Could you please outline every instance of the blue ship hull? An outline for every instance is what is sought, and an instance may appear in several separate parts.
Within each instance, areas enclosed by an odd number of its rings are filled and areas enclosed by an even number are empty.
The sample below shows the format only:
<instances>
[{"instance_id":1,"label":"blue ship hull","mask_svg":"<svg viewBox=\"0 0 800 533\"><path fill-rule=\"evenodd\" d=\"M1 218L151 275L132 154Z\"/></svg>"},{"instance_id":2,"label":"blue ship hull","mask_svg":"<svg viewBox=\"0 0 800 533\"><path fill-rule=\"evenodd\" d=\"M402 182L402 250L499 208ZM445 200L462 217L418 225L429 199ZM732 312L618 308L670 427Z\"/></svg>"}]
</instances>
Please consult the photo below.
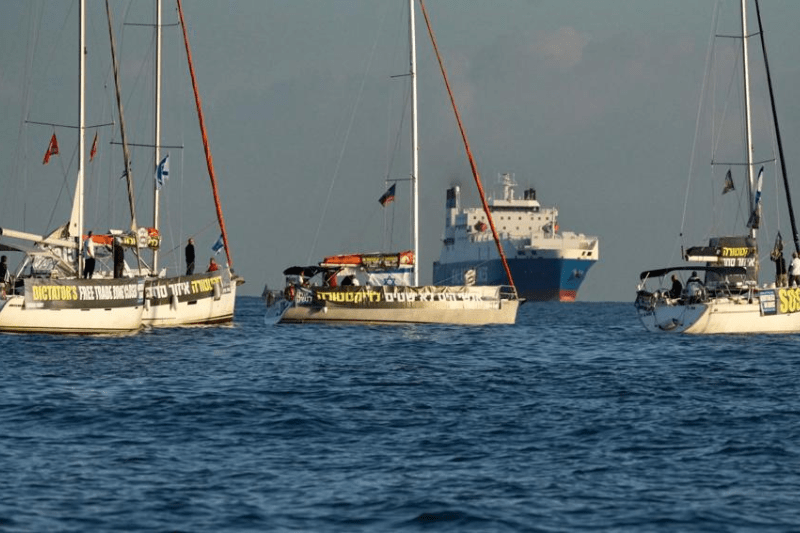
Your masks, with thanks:
<instances>
[{"instance_id":1,"label":"blue ship hull","mask_svg":"<svg viewBox=\"0 0 800 533\"><path fill-rule=\"evenodd\" d=\"M541 258L508 259L509 265L519 296L532 301L575 301L578 290L594 260ZM476 264L469 262L450 263L443 265L436 261L433 265L433 285L464 285L463 272L473 268L476 272L476 285L509 285L501 260L495 259Z\"/></svg>"}]
</instances>

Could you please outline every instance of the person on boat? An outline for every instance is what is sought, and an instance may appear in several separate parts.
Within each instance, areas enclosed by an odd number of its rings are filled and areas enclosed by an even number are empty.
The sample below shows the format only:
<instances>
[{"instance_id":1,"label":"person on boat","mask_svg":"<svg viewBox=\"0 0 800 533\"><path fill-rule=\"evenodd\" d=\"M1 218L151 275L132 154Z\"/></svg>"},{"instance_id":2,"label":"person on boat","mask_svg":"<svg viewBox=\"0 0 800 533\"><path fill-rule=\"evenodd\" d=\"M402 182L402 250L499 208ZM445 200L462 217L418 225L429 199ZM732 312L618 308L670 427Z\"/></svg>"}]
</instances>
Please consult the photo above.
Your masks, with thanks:
<instances>
[{"instance_id":1,"label":"person on boat","mask_svg":"<svg viewBox=\"0 0 800 533\"><path fill-rule=\"evenodd\" d=\"M113 258L114 278L123 278L124 262L124 250L121 244L119 237L114 237L112 247Z\"/></svg>"},{"instance_id":2,"label":"person on boat","mask_svg":"<svg viewBox=\"0 0 800 533\"><path fill-rule=\"evenodd\" d=\"M672 281L672 286L669 294L671 298L676 299L680 298L682 293L683 287L681 283L676 274L673 274L671 279Z\"/></svg>"},{"instance_id":3,"label":"person on boat","mask_svg":"<svg viewBox=\"0 0 800 533\"><path fill-rule=\"evenodd\" d=\"M774 251L769 258L775 262L776 266L775 285L778 287L785 286L787 283L787 276L786 263L782 251L775 253Z\"/></svg>"},{"instance_id":4,"label":"person on boat","mask_svg":"<svg viewBox=\"0 0 800 533\"><path fill-rule=\"evenodd\" d=\"M7 262L7 256L3 254L0 258L0 286L2 287L4 295L6 292L6 288L10 280Z\"/></svg>"},{"instance_id":5,"label":"person on boat","mask_svg":"<svg viewBox=\"0 0 800 533\"><path fill-rule=\"evenodd\" d=\"M793 258L790 265L791 275L790 286L796 286L800 285L800 255L797 251L793 254Z\"/></svg>"},{"instance_id":6,"label":"person on boat","mask_svg":"<svg viewBox=\"0 0 800 533\"><path fill-rule=\"evenodd\" d=\"M195 265L195 253L194 242L192 238L189 238L185 249L186 271L186 275L192 275L194 271Z\"/></svg>"},{"instance_id":7,"label":"person on boat","mask_svg":"<svg viewBox=\"0 0 800 533\"><path fill-rule=\"evenodd\" d=\"M698 276L696 271L693 271L691 275L687 281L686 287L686 291L690 302L695 302L701 300L704 292L704 285L702 280Z\"/></svg>"},{"instance_id":8,"label":"person on boat","mask_svg":"<svg viewBox=\"0 0 800 533\"><path fill-rule=\"evenodd\" d=\"M213 272L218 270L218 265L213 257L211 257L210 260L209 265L207 269L207 272Z\"/></svg>"},{"instance_id":9,"label":"person on boat","mask_svg":"<svg viewBox=\"0 0 800 533\"><path fill-rule=\"evenodd\" d=\"M83 278L88 279L92 278L95 266L95 247L92 238L93 232L89 231L86 239L84 242L83 251L84 263Z\"/></svg>"}]
</instances>

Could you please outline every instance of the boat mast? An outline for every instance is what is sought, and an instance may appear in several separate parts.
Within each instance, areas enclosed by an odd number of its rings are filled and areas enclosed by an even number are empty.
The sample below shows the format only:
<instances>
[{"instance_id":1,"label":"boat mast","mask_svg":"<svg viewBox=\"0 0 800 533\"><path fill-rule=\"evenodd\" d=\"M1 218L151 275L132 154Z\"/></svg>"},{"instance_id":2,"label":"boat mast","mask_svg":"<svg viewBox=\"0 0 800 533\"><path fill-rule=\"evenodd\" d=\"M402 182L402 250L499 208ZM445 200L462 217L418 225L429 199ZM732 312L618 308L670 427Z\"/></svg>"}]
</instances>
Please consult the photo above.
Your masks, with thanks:
<instances>
[{"instance_id":1,"label":"boat mast","mask_svg":"<svg viewBox=\"0 0 800 533\"><path fill-rule=\"evenodd\" d=\"M747 31L747 0L741 0L742 47L743 53L744 102L745 110L745 145L746 155L748 184L750 196L750 212L752 213L756 207L755 203L756 185L754 179L752 158L753 158L750 99L750 78L749 67L748 44L749 37ZM755 227L750 229L750 236L755 239L757 230Z\"/></svg>"},{"instance_id":2,"label":"boat mast","mask_svg":"<svg viewBox=\"0 0 800 533\"><path fill-rule=\"evenodd\" d=\"M156 35L155 58L155 95L154 99L155 103L154 158L156 167L160 162L160 141L161 119L160 115L161 97L161 49L162 45L161 24L161 0L156 0L155 4L156 14ZM154 188L153 228L157 231L159 227L160 203L160 191L155 180L153 180ZM154 247L153 252L152 268L154 276L158 271L158 249Z\"/></svg>"},{"instance_id":3,"label":"boat mast","mask_svg":"<svg viewBox=\"0 0 800 533\"><path fill-rule=\"evenodd\" d=\"M182 30L189 69L195 100L200 130L203 143L209 177L211 182L217 217L221 232L229 268L233 268L233 264L223 215L218 193L217 184L213 165L213 161L207 136L199 91L197 86L190 47L185 23L183 13L181 0L177 0L178 13Z\"/></svg>"},{"instance_id":4,"label":"boat mast","mask_svg":"<svg viewBox=\"0 0 800 533\"><path fill-rule=\"evenodd\" d=\"M77 198L78 211L77 220L77 277L81 277L83 268L82 246L83 242L84 197L85 141L85 110L84 106L85 98L85 0L80 0L79 7L79 119L78 175L75 194Z\"/></svg>"},{"instance_id":5,"label":"boat mast","mask_svg":"<svg viewBox=\"0 0 800 533\"><path fill-rule=\"evenodd\" d=\"M419 211L418 156L419 149L418 138L417 109L417 78L415 32L415 15L414 0L409 0L410 67L411 85L411 166L412 200L413 204L412 211L412 227L414 247L414 286L419 286L419 267L420 262L419 249L419 238L418 221Z\"/></svg>"},{"instance_id":6,"label":"boat mast","mask_svg":"<svg viewBox=\"0 0 800 533\"><path fill-rule=\"evenodd\" d=\"M755 0L756 11L760 38L764 60L766 76L770 95L770 101L774 124L783 180L786 198L794 242L796 251L800 253L800 235L798 232L790 191L782 142L778 120L770 70L768 60L764 35L763 26L761 21L760 6L759 1Z\"/></svg>"},{"instance_id":7,"label":"boat mast","mask_svg":"<svg viewBox=\"0 0 800 533\"><path fill-rule=\"evenodd\" d=\"M132 169L129 146L127 142L126 129L120 82L119 69L116 54L116 44L113 29L113 20L109 0L106 0L106 6L113 70L118 111L120 123L120 130L123 148L123 152L127 190L131 220L130 227L131 232L136 232L137 228L134 195ZM137 247L134 251L137 257L139 256Z\"/></svg>"},{"instance_id":8,"label":"boat mast","mask_svg":"<svg viewBox=\"0 0 800 533\"><path fill-rule=\"evenodd\" d=\"M516 289L503 247L499 238L486 197L475 161L471 151L467 137L449 82L425 5L423 0L419 0L421 8L431 40L440 68L446 88L448 93L470 165L475 183L480 196L483 208L490 226L495 243L509 283L516 290Z\"/></svg>"}]
</instances>

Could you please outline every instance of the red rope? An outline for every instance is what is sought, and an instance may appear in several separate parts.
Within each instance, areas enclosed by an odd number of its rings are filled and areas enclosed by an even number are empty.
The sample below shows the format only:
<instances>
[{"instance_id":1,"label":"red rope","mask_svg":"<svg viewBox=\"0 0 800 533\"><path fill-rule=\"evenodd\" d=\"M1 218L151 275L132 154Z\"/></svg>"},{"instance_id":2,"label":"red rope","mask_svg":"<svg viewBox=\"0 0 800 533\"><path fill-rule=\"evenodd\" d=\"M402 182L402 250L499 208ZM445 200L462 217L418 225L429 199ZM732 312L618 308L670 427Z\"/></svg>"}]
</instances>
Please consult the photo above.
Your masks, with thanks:
<instances>
[{"instance_id":1,"label":"red rope","mask_svg":"<svg viewBox=\"0 0 800 533\"><path fill-rule=\"evenodd\" d=\"M481 200L484 211L486 213L493 236L510 285L515 287L509 266L497 232L494 223L485 195L480 178L459 113L439 51L426 8L423 0L419 0L421 8L432 43L455 115L472 171L473 175Z\"/></svg>"},{"instance_id":2,"label":"red rope","mask_svg":"<svg viewBox=\"0 0 800 533\"><path fill-rule=\"evenodd\" d=\"M204 123L204 116L202 111L201 100L199 95L187 33L182 8L181 0L177 0L178 12L183 33L184 40L189 68L196 105L199 122L208 170L212 188L215 205L229 267L232 268L233 264L228 243L227 234L217 188L212 157Z\"/></svg>"}]
</instances>

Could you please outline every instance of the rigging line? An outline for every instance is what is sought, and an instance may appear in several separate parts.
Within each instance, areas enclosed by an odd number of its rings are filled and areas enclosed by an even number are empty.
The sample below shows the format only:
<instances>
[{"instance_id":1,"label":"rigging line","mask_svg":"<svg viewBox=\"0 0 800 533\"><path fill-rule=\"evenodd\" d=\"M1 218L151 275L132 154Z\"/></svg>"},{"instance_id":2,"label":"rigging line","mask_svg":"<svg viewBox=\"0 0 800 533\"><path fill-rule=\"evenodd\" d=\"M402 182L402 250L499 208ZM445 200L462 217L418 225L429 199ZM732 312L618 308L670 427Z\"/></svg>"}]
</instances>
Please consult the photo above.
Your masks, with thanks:
<instances>
[{"instance_id":1,"label":"rigging line","mask_svg":"<svg viewBox=\"0 0 800 533\"><path fill-rule=\"evenodd\" d=\"M709 41L705 67L706 70L701 87L694 137L690 159L689 172L685 194L683 211L680 231L680 235L683 235L685 228L686 216L689 198L689 192L693 174L697 147L697 141L699 136L700 122L708 74L710 71L710 67L714 45L714 36L720 4L720 0L717 0L712 18L712 26Z\"/></svg>"},{"instance_id":2,"label":"rigging line","mask_svg":"<svg viewBox=\"0 0 800 533\"><path fill-rule=\"evenodd\" d=\"M34 56L39 45L39 29L42 17L42 4L34 5L35 12L31 11L28 28L28 39L26 39L26 51L20 98L20 108L21 113L18 125L17 140L17 147L22 155L14 158L13 179L11 180L14 192L22 191L22 196L12 196L15 197L28 198L27 192L27 178L30 166L28 162L28 142L25 134L24 121L30 111L31 101ZM22 209L22 222L23 230L27 230L25 222L27 202L23 202ZM4 209L8 204L12 195L5 194L4 199Z\"/></svg>"},{"instance_id":3,"label":"rigging line","mask_svg":"<svg viewBox=\"0 0 800 533\"><path fill-rule=\"evenodd\" d=\"M760 5L758 0L756 0L755 4L759 27L759 31L765 65L766 74L769 90L771 107L772 111L775 135L780 159L781 169L786 195L787 204L796 252L800 252L800 235L797 228L786 169L783 149L772 83L767 54L764 34L761 19Z\"/></svg>"},{"instance_id":4,"label":"rigging line","mask_svg":"<svg viewBox=\"0 0 800 533\"><path fill-rule=\"evenodd\" d=\"M366 83L367 74L371 68L378 42L378 37L381 35L383 26L388 12L388 7L384 12L384 16L378 28L372 48L367 63L356 100L339 154L327 195L320 217L320 218L308 257L307 262L311 262L319 237L320 231L326 215L332 193L339 171L344 155L349 137L353 126L358 105L362 97Z\"/></svg>"}]
</instances>

